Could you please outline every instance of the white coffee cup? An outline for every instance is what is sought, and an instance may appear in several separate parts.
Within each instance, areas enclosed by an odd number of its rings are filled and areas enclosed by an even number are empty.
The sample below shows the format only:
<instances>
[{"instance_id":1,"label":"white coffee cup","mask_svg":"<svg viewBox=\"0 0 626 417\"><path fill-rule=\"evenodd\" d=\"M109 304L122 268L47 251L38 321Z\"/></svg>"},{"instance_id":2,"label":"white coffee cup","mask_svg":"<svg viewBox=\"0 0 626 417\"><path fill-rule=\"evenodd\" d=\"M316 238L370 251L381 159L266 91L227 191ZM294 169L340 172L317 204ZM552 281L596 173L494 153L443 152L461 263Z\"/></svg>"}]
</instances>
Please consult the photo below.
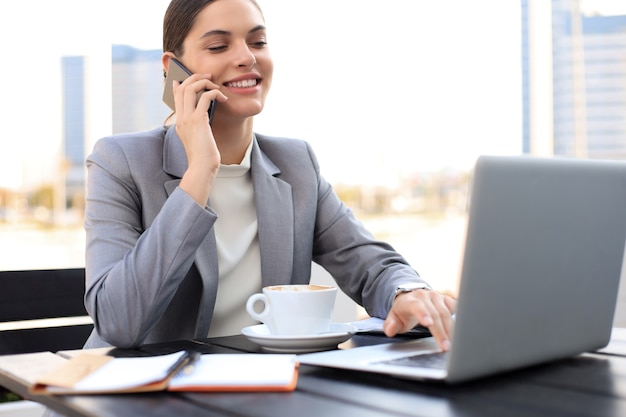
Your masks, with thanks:
<instances>
[{"instance_id":1,"label":"white coffee cup","mask_svg":"<svg viewBox=\"0 0 626 417\"><path fill-rule=\"evenodd\" d=\"M337 289L336 287L319 285L277 285L262 288L263 293L256 293L249 297L246 306L246 310L251 317L262 322L268 327L270 334L275 335L293 336L298 335L313 335L329 331L333 313ZM263 304L263 309L258 313L256 309L259 304Z\"/></svg>"}]
</instances>

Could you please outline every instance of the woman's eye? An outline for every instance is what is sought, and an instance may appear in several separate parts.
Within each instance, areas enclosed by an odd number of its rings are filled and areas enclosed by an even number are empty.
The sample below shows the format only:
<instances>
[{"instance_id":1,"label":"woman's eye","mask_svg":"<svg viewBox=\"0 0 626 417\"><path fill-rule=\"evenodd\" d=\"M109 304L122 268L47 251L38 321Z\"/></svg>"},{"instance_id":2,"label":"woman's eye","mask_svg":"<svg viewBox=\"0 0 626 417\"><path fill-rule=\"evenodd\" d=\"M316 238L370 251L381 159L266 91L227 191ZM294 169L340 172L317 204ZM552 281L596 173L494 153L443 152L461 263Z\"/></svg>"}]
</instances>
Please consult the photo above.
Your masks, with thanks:
<instances>
[{"instance_id":1,"label":"woman's eye","mask_svg":"<svg viewBox=\"0 0 626 417\"><path fill-rule=\"evenodd\" d=\"M267 42L263 41L259 41L251 43L252 47L259 49L264 48L267 44Z\"/></svg>"},{"instance_id":2,"label":"woman's eye","mask_svg":"<svg viewBox=\"0 0 626 417\"><path fill-rule=\"evenodd\" d=\"M212 52L219 52L226 49L227 47L227 45L216 45L214 46L208 46L207 49L208 50Z\"/></svg>"}]
</instances>

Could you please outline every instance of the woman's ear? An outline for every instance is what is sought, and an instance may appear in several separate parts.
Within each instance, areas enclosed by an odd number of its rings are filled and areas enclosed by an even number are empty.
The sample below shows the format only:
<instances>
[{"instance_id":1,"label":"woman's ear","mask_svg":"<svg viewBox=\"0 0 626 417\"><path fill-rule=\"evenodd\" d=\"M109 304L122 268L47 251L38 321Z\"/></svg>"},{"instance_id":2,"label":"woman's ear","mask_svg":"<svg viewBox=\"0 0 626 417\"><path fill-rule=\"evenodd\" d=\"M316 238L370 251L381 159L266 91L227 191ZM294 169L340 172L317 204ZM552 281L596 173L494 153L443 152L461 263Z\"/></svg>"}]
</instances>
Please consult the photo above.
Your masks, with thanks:
<instances>
[{"instance_id":1,"label":"woman's ear","mask_svg":"<svg viewBox=\"0 0 626 417\"><path fill-rule=\"evenodd\" d=\"M171 58L175 58L175 55L171 52L164 52L162 56L162 64L164 71L164 75L167 73L169 66Z\"/></svg>"}]
</instances>

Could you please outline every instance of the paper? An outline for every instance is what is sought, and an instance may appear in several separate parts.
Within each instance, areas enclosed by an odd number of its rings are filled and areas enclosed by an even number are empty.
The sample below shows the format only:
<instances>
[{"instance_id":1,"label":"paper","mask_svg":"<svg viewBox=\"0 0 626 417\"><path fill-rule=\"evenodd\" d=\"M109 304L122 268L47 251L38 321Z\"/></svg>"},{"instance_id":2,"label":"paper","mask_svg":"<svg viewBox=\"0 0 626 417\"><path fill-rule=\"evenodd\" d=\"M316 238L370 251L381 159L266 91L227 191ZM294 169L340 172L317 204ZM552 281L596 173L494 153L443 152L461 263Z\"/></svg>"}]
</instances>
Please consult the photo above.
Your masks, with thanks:
<instances>
[{"instance_id":1,"label":"paper","mask_svg":"<svg viewBox=\"0 0 626 417\"><path fill-rule=\"evenodd\" d=\"M369 318L349 323L357 328L357 333L377 333L384 334L383 326L384 320L376 317L371 317ZM412 329L407 332L403 333L403 335L422 337L430 336L430 333L428 329L419 325Z\"/></svg>"},{"instance_id":2,"label":"paper","mask_svg":"<svg viewBox=\"0 0 626 417\"><path fill-rule=\"evenodd\" d=\"M372 317L365 319L361 320L350 323L352 325L356 326L359 332L383 332L383 326L384 320L376 317Z\"/></svg>"},{"instance_id":3,"label":"paper","mask_svg":"<svg viewBox=\"0 0 626 417\"><path fill-rule=\"evenodd\" d=\"M105 390L110 391L123 390L145 385L164 380L167 376L167 370L182 356L184 352L179 352L161 356L134 358L116 358L108 362L105 366L101 367L78 382L73 388L78 391L92 391Z\"/></svg>"},{"instance_id":4,"label":"paper","mask_svg":"<svg viewBox=\"0 0 626 417\"><path fill-rule=\"evenodd\" d=\"M70 393L75 394L137 392L161 390L166 389L169 369L186 353L182 351L171 354L151 357L121 358L85 353L64 361L62 365L52 370L38 379L30 390L38 394L59 394Z\"/></svg>"},{"instance_id":5,"label":"paper","mask_svg":"<svg viewBox=\"0 0 626 417\"><path fill-rule=\"evenodd\" d=\"M65 361L63 365L58 368L53 370L40 378L37 383L58 387L67 388L72 388L81 380L93 373L100 368L113 359L112 357L102 356L96 356L88 354L83 354L70 361Z\"/></svg>"},{"instance_id":6,"label":"paper","mask_svg":"<svg viewBox=\"0 0 626 417\"><path fill-rule=\"evenodd\" d=\"M33 384L40 378L47 373L56 369L67 361L51 352L39 352L37 353L31 353L11 355L6 355L0 356L0 371L24 382L29 385Z\"/></svg>"},{"instance_id":7,"label":"paper","mask_svg":"<svg viewBox=\"0 0 626 417\"><path fill-rule=\"evenodd\" d=\"M208 354L203 356L193 366L182 371L169 382L169 390L203 390L213 387L224 389L231 387L238 389L242 389L246 387L258 390L266 388L289 387L295 380L296 356L288 354Z\"/></svg>"},{"instance_id":8,"label":"paper","mask_svg":"<svg viewBox=\"0 0 626 417\"><path fill-rule=\"evenodd\" d=\"M187 356L184 350L173 354L149 357L119 358L102 355L86 354L74 356L68 360L58 357L63 363L35 380L31 387L31 392L38 394L89 394L141 392L165 390L190 391L290 391L295 389L298 375L296 355L278 354L210 354L198 355L198 360L189 366L180 360L194 360L193 354ZM174 374L182 365L184 370Z\"/></svg>"}]
</instances>

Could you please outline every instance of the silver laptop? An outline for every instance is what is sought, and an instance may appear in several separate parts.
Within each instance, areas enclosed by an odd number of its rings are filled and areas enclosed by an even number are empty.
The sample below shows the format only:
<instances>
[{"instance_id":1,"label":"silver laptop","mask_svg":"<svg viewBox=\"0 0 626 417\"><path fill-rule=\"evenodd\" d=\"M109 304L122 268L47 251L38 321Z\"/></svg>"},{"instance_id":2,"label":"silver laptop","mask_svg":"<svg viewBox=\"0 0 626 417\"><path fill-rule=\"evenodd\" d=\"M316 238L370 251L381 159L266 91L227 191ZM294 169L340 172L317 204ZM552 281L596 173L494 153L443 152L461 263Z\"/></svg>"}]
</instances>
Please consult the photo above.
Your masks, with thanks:
<instances>
[{"instance_id":1,"label":"silver laptop","mask_svg":"<svg viewBox=\"0 0 626 417\"><path fill-rule=\"evenodd\" d=\"M454 334L451 350L442 355L432 338L299 355L300 363L388 374L411 379L435 379L455 383L576 355L606 346L610 337L626 238L626 163L618 162L520 156L482 156L477 161L474 172ZM442 359L441 365L421 364L425 360Z\"/></svg>"}]
</instances>

